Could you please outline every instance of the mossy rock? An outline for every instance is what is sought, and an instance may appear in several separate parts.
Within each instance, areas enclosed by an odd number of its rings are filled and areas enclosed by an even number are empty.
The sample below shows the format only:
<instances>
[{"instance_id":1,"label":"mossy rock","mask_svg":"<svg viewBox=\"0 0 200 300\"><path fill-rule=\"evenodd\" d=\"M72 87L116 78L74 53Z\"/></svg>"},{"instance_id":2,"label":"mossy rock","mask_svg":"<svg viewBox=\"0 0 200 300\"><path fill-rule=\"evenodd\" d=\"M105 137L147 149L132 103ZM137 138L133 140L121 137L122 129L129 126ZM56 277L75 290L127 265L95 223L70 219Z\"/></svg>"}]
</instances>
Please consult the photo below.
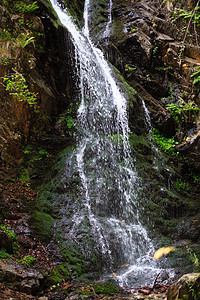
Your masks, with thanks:
<instances>
[{"instance_id":1,"label":"mossy rock","mask_svg":"<svg viewBox=\"0 0 200 300\"><path fill-rule=\"evenodd\" d=\"M36 211L32 214L30 222L31 224L34 228L35 233L40 240L46 243L47 243L51 240L52 236L52 228L54 220L51 215L48 214L43 212Z\"/></svg>"}]
</instances>

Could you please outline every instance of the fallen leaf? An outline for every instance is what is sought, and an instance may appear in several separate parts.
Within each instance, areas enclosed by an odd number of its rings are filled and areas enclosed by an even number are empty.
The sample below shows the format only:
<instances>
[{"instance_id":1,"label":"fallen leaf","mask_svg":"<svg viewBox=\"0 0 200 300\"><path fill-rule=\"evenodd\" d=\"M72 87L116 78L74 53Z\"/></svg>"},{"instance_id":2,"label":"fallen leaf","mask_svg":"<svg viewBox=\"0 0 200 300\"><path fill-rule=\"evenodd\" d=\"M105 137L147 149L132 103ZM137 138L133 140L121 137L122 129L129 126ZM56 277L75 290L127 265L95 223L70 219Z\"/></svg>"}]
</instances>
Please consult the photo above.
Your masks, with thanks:
<instances>
[{"instance_id":1,"label":"fallen leaf","mask_svg":"<svg viewBox=\"0 0 200 300\"><path fill-rule=\"evenodd\" d=\"M164 255L166 255L172 251L173 251L177 248L173 246L168 246L170 247L163 247L158 250L154 253L154 259L157 260L163 256Z\"/></svg>"}]
</instances>

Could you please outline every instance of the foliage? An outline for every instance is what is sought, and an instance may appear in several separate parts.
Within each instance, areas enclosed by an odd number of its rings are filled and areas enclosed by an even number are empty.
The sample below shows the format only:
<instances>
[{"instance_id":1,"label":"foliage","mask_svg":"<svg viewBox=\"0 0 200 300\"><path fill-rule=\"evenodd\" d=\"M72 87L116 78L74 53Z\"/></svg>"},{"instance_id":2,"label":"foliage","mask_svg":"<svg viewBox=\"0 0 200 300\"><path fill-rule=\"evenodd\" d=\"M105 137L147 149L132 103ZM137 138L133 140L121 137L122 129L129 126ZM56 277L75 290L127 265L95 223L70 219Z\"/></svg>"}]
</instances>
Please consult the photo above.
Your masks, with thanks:
<instances>
[{"instance_id":1,"label":"foliage","mask_svg":"<svg viewBox=\"0 0 200 300\"><path fill-rule=\"evenodd\" d=\"M74 125L76 121L77 120L72 117L73 107L73 103L70 103L69 108L67 110L66 116L61 116L60 119L65 121L66 123L67 130L68 134L71 134L72 132L71 130Z\"/></svg>"},{"instance_id":2,"label":"foliage","mask_svg":"<svg viewBox=\"0 0 200 300\"><path fill-rule=\"evenodd\" d=\"M19 249L17 238L15 234L8 225L2 225L1 223L0 227L10 238L12 241L12 247L14 252L17 252Z\"/></svg>"},{"instance_id":3,"label":"foliage","mask_svg":"<svg viewBox=\"0 0 200 300\"><path fill-rule=\"evenodd\" d=\"M17 241L16 235L15 234L11 229L9 226L1 225L0 224L0 228L10 237L13 242Z\"/></svg>"},{"instance_id":4,"label":"foliage","mask_svg":"<svg viewBox=\"0 0 200 300\"><path fill-rule=\"evenodd\" d=\"M4 77L3 81L6 83L6 90L9 91L12 96L19 101L23 101L28 103L30 106L34 106L34 108L36 108L37 102L36 103L37 95L38 94L29 91L28 87L26 84L26 80L19 74L12 74Z\"/></svg>"},{"instance_id":5,"label":"foliage","mask_svg":"<svg viewBox=\"0 0 200 300\"><path fill-rule=\"evenodd\" d=\"M18 262L23 264L27 266L30 266L35 262L36 258L30 255L28 255L23 258L19 260L18 261Z\"/></svg>"},{"instance_id":6,"label":"foliage","mask_svg":"<svg viewBox=\"0 0 200 300\"><path fill-rule=\"evenodd\" d=\"M166 108L169 109L170 112L176 124L180 124L184 121L182 120L187 120L189 117L189 113L192 113L194 120L196 117L196 120L198 115L200 111L200 110L196 105L194 101L189 101L188 103L184 102L181 98L181 101L178 103L171 103L166 105Z\"/></svg>"},{"instance_id":7,"label":"foliage","mask_svg":"<svg viewBox=\"0 0 200 300\"><path fill-rule=\"evenodd\" d=\"M2 56L1 59L1 64L5 65L9 64L9 60L6 56Z\"/></svg>"},{"instance_id":8,"label":"foliage","mask_svg":"<svg viewBox=\"0 0 200 300\"><path fill-rule=\"evenodd\" d=\"M152 133L153 138L158 145L160 149L169 154L172 155L178 156L179 154L179 152L175 151L175 147L178 143L179 142L175 142L174 137L170 138L167 138L161 134L158 130L154 129L153 128Z\"/></svg>"},{"instance_id":9,"label":"foliage","mask_svg":"<svg viewBox=\"0 0 200 300\"><path fill-rule=\"evenodd\" d=\"M190 189L190 188L189 184L184 182L180 179L177 179L174 183L175 187L177 190L178 191L189 191Z\"/></svg>"},{"instance_id":10,"label":"foliage","mask_svg":"<svg viewBox=\"0 0 200 300\"><path fill-rule=\"evenodd\" d=\"M193 265L193 272L197 273L200 272L200 263L199 259L194 251L188 246L186 246L187 250L188 253L191 261L192 261Z\"/></svg>"},{"instance_id":11,"label":"foliage","mask_svg":"<svg viewBox=\"0 0 200 300\"><path fill-rule=\"evenodd\" d=\"M25 2L21 1L20 3L16 3L15 6L14 5L16 11L23 14L26 13L32 13L36 12L39 8L39 6L38 6L36 1L31 4L26 4Z\"/></svg>"},{"instance_id":12,"label":"foliage","mask_svg":"<svg viewBox=\"0 0 200 300\"><path fill-rule=\"evenodd\" d=\"M194 85L198 83L200 83L200 66L196 67L195 68L196 71L192 73L191 77L196 77L193 82Z\"/></svg>"},{"instance_id":13,"label":"foliage","mask_svg":"<svg viewBox=\"0 0 200 300\"><path fill-rule=\"evenodd\" d=\"M0 41L9 41L14 39L10 31L9 31L5 29L0 29Z\"/></svg>"},{"instance_id":14,"label":"foliage","mask_svg":"<svg viewBox=\"0 0 200 300\"><path fill-rule=\"evenodd\" d=\"M21 34L16 38L15 43L17 47L25 48L25 47L31 43L34 43L34 38L33 36L29 37L31 36L27 33L28 34L21 33L23 34Z\"/></svg>"},{"instance_id":15,"label":"foliage","mask_svg":"<svg viewBox=\"0 0 200 300\"><path fill-rule=\"evenodd\" d=\"M30 178L29 171L27 168L22 168L21 176L20 176L19 180L25 182L30 182Z\"/></svg>"},{"instance_id":16,"label":"foliage","mask_svg":"<svg viewBox=\"0 0 200 300\"><path fill-rule=\"evenodd\" d=\"M198 7L196 7L194 8L189 11L183 10L185 9L180 9L178 13L180 17L182 17L186 20L192 18L192 22L198 26L196 27L200 26L200 8Z\"/></svg>"},{"instance_id":17,"label":"foliage","mask_svg":"<svg viewBox=\"0 0 200 300\"><path fill-rule=\"evenodd\" d=\"M9 259L13 256L11 254L7 253L5 249L1 249L0 252L0 259Z\"/></svg>"}]
</instances>

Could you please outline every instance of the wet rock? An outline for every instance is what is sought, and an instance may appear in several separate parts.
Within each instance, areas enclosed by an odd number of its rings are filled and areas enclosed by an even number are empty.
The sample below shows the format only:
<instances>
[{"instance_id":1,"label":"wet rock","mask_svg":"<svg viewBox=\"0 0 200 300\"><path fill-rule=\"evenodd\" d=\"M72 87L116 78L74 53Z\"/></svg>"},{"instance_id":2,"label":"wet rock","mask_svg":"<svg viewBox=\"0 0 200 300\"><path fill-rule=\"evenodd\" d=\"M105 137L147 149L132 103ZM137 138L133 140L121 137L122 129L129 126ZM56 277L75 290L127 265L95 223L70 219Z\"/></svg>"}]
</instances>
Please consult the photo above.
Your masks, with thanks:
<instances>
[{"instance_id":1,"label":"wet rock","mask_svg":"<svg viewBox=\"0 0 200 300\"><path fill-rule=\"evenodd\" d=\"M13 251L12 240L1 228L0 230L0 249L5 249L8 253L12 253Z\"/></svg>"},{"instance_id":2,"label":"wet rock","mask_svg":"<svg viewBox=\"0 0 200 300\"><path fill-rule=\"evenodd\" d=\"M182 144L177 146L176 149L180 152L185 156L186 156L189 161L190 165L194 167L195 169L199 171L200 169L200 130L197 134L190 138L185 142Z\"/></svg>"},{"instance_id":3,"label":"wet rock","mask_svg":"<svg viewBox=\"0 0 200 300\"><path fill-rule=\"evenodd\" d=\"M171 300L186 299L190 300L195 299L199 299L200 295L200 273L194 273L190 274L186 274L181 277L178 281L169 287L167 294L167 300Z\"/></svg>"},{"instance_id":4,"label":"wet rock","mask_svg":"<svg viewBox=\"0 0 200 300\"><path fill-rule=\"evenodd\" d=\"M37 292L39 290L41 283L44 279L44 275L32 268L26 268L21 265L10 259L11 260L1 260L0 263L0 278L1 282L6 282L9 287L15 290L17 289L18 290L29 294L33 294Z\"/></svg>"}]
</instances>

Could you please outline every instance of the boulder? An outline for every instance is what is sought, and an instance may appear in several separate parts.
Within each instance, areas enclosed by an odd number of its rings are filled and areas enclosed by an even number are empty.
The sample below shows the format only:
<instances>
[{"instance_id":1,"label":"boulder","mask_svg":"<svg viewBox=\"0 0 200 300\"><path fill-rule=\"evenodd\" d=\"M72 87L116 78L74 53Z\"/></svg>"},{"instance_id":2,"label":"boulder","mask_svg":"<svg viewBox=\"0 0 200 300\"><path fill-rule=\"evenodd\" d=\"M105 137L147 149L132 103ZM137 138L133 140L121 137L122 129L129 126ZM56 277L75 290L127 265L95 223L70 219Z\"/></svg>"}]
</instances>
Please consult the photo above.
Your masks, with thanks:
<instances>
[{"instance_id":1,"label":"boulder","mask_svg":"<svg viewBox=\"0 0 200 300\"><path fill-rule=\"evenodd\" d=\"M32 268L26 268L23 266L17 263L16 261L10 259L8 260L0 260L0 281L2 282L6 282L8 287L9 287L14 290L18 290L22 292L24 292L28 294L34 294L39 290L41 282L44 280L44 275Z\"/></svg>"},{"instance_id":2,"label":"boulder","mask_svg":"<svg viewBox=\"0 0 200 300\"><path fill-rule=\"evenodd\" d=\"M200 299L200 273L192 273L190 274L186 274L181 277L178 281L169 287L167 294L167 300L179 300L186 299L191 300L196 299Z\"/></svg>"}]
</instances>

